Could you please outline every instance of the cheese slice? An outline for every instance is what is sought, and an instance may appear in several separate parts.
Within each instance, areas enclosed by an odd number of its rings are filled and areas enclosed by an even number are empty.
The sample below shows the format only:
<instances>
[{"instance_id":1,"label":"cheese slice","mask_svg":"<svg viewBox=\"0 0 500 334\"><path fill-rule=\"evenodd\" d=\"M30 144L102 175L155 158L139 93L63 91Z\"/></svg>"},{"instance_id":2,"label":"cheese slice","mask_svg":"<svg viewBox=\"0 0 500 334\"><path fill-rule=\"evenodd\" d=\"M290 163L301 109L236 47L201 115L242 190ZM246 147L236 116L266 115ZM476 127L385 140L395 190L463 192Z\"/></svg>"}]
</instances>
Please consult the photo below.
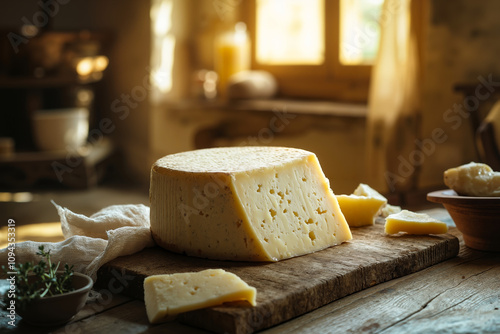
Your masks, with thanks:
<instances>
[{"instance_id":1,"label":"cheese slice","mask_svg":"<svg viewBox=\"0 0 500 334\"><path fill-rule=\"evenodd\" d=\"M382 195L374 189L368 185L361 183L355 190L353 193L354 195L371 197L376 198L380 200L385 202L385 203L377 214L377 215L385 218L391 214L399 213L402 207L388 204L387 198Z\"/></svg>"},{"instance_id":2,"label":"cheese slice","mask_svg":"<svg viewBox=\"0 0 500 334\"><path fill-rule=\"evenodd\" d=\"M155 275L147 277L144 281L144 291L146 310L148 318L151 323L157 323L172 320L177 315L181 313L203 308L219 305L225 302L244 300L248 301L251 305L256 306L256 289L250 286L236 275L221 269L209 269L198 272L169 274L170 275Z\"/></svg>"},{"instance_id":3,"label":"cheese slice","mask_svg":"<svg viewBox=\"0 0 500 334\"><path fill-rule=\"evenodd\" d=\"M387 202L379 198L353 195L337 195L337 200L349 226L354 227L373 225L376 217L377 217L381 209Z\"/></svg>"},{"instance_id":4,"label":"cheese slice","mask_svg":"<svg viewBox=\"0 0 500 334\"><path fill-rule=\"evenodd\" d=\"M446 223L437 220L424 213L416 213L406 210L402 210L401 212L389 215L386 219L385 230L386 234L395 234L401 232L405 232L409 234L440 234L447 233L448 229Z\"/></svg>"},{"instance_id":5,"label":"cheese slice","mask_svg":"<svg viewBox=\"0 0 500 334\"><path fill-rule=\"evenodd\" d=\"M214 259L252 261L276 261L310 253L341 243L353 237L315 154L304 150L280 147L231 147L227 148L215 148L184 152L167 156L157 161L152 167L150 192L151 212L151 232L157 244L168 250L189 255Z\"/></svg>"}]
</instances>

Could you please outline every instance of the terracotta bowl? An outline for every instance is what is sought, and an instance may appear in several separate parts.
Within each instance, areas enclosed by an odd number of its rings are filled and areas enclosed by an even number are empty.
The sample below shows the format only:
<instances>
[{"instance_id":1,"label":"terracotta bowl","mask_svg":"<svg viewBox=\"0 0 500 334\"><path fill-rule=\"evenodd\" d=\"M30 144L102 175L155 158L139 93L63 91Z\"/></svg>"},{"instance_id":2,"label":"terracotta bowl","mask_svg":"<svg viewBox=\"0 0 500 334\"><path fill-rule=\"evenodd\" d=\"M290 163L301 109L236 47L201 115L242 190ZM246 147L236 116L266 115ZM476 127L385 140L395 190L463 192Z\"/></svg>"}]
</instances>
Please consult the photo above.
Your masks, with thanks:
<instances>
[{"instance_id":1,"label":"terracotta bowl","mask_svg":"<svg viewBox=\"0 0 500 334\"><path fill-rule=\"evenodd\" d=\"M93 285L93 281L89 276L75 272L73 278L73 284L74 290L70 292L58 295L41 298L29 303L29 305L23 310L16 310L23 320L32 325L41 326L52 326L61 325L68 322L82 309L86 302L89 292Z\"/></svg>"},{"instance_id":2,"label":"terracotta bowl","mask_svg":"<svg viewBox=\"0 0 500 334\"><path fill-rule=\"evenodd\" d=\"M464 241L468 247L479 250L486 251L500 252L500 197L482 197L462 196L458 195L455 191L448 189L432 192L427 194L427 199L432 202L441 203L445 207L455 223L459 231L462 232Z\"/></svg>"}]
</instances>

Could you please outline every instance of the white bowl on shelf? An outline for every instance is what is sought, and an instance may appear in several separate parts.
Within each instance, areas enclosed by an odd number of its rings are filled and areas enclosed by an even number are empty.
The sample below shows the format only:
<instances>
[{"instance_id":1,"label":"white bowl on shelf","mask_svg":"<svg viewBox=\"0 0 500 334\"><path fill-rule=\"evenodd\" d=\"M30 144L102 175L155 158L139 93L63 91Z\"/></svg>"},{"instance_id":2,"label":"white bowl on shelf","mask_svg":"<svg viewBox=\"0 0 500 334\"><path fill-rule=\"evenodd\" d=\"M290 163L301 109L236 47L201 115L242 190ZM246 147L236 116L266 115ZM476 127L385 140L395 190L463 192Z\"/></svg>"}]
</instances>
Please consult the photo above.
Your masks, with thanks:
<instances>
[{"instance_id":1,"label":"white bowl on shelf","mask_svg":"<svg viewBox=\"0 0 500 334\"><path fill-rule=\"evenodd\" d=\"M45 151L69 151L77 149L85 144L89 133L89 111L85 108L67 108L63 109L39 110L33 113L32 119L35 143L40 150Z\"/></svg>"}]
</instances>

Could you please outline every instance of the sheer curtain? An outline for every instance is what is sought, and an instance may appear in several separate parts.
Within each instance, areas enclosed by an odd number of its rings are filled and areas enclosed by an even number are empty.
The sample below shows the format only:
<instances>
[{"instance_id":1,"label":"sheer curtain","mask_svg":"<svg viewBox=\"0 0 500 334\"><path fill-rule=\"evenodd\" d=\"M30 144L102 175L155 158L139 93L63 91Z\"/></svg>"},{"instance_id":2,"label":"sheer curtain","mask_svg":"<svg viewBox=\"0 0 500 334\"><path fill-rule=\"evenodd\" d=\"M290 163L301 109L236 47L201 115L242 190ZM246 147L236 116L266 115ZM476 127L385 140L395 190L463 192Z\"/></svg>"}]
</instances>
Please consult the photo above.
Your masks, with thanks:
<instances>
[{"instance_id":1,"label":"sheer curtain","mask_svg":"<svg viewBox=\"0 0 500 334\"><path fill-rule=\"evenodd\" d=\"M369 94L367 128L367 162L369 182L373 187L381 191L403 193L415 187L417 180L419 168L422 162L422 155L416 153L416 140L418 136L420 107L419 72L419 64L416 22L412 22L410 12L412 5L412 0L385 0L380 21L381 31L379 50L376 62L373 68Z\"/></svg>"}]
</instances>

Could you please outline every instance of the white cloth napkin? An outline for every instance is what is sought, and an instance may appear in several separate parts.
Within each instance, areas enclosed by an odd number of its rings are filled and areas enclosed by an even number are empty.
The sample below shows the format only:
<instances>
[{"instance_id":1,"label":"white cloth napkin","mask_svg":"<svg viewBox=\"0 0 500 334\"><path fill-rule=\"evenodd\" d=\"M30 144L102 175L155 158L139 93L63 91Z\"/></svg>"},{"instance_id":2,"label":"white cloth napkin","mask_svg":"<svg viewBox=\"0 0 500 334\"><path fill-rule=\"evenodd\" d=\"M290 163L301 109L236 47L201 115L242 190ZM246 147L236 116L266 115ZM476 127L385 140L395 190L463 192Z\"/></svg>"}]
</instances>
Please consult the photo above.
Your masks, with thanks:
<instances>
[{"instance_id":1,"label":"white cloth napkin","mask_svg":"<svg viewBox=\"0 0 500 334\"><path fill-rule=\"evenodd\" d=\"M53 243L28 241L15 244L16 263L24 263L30 261L39 262L40 256L36 255L39 245L44 245L46 251L50 250L52 263L60 262L62 267L65 263L72 264L75 271L89 275L95 281L97 277L97 270L104 264L117 257L135 253L146 247L154 246L154 242L151 236L149 216L150 208L142 204L136 205L115 205L107 207L88 217L75 213L52 202L58 211L61 222L61 226L65 240L61 242ZM0 249L0 264L6 265L8 249Z\"/></svg>"}]
</instances>

